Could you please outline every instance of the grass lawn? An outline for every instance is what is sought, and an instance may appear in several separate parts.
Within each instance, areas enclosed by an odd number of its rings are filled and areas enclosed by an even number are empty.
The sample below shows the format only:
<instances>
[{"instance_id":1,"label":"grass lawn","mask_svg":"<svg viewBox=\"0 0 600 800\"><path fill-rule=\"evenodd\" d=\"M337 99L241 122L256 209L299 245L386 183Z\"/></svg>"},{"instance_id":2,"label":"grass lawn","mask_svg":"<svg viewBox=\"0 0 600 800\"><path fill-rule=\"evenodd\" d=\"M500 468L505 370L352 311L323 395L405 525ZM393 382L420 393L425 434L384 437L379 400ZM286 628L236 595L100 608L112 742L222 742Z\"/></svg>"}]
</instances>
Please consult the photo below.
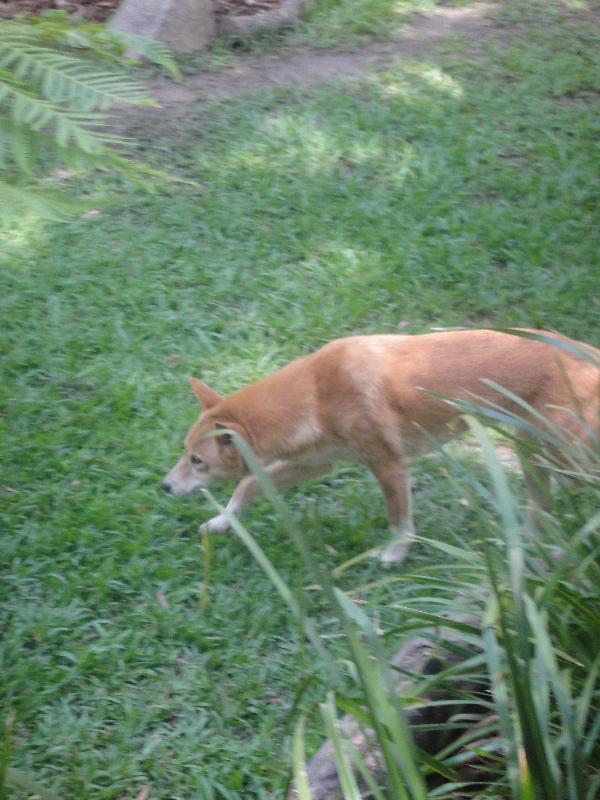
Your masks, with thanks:
<instances>
[{"instance_id":1,"label":"grass lawn","mask_svg":"<svg viewBox=\"0 0 600 800\"><path fill-rule=\"evenodd\" d=\"M180 118L136 130L145 157L198 182L199 187L167 186L147 195L119 179L102 176L84 186L92 202L112 191L115 199L99 214L56 225L25 219L1 233L3 352L1 599L1 708L16 712L9 763L66 798L133 799L148 784L153 798L283 798L290 771L290 737L297 709L323 696L323 672L269 581L234 534L213 540L210 554L202 551L195 527L211 514L205 499L169 499L159 491L160 480L178 456L184 432L198 411L186 377L196 374L226 393L333 337L359 332L423 332L435 326L526 325L552 328L599 345L600 281L598 198L600 37L584 3L511 3L481 56L471 62L457 39L437 57L398 64L383 75L308 90L268 91L196 107ZM359 469L341 467L331 478L287 495L302 528L333 566L380 542L386 537L384 509L374 482ZM443 476L444 462L430 457L415 469L416 522L424 536L469 536L471 513ZM310 581L264 500L244 520L287 581L298 586ZM313 607L324 635L335 635L326 609ZM423 548L414 548L411 569L435 558ZM378 564L361 567L361 578L381 575ZM318 744L322 730L315 718L310 742Z\"/></svg>"}]
</instances>

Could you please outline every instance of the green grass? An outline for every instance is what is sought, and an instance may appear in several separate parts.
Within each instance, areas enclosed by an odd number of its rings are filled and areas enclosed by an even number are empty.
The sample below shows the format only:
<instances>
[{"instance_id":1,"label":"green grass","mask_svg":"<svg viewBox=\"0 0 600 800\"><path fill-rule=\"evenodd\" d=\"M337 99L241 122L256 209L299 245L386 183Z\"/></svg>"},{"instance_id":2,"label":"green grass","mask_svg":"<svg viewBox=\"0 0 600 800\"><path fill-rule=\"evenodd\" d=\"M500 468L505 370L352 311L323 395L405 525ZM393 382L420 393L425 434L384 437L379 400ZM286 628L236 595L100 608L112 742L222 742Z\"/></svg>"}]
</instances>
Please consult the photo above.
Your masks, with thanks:
<instances>
[{"instance_id":1,"label":"green grass","mask_svg":"<svg viewBox=\"0 0 600 800\"><path fill-rule=\"evenodd\" d=\"M295 28L279 34L283 41L290 44L303 43L318 47L337 47L354 43L373 36L385 37L396 31L416 13L431 10L440 5L465 6L472 4L476 0L452 0L448 2L437 0L309 0Z\"/></svg>"},{"instance_id":2,"label":"green grass","mask_svg":"<svg viewBox=\"0 0 600 800\"><path fill-rule=\"evenodd\" d=\"M302 91L273 91L196 107L186 117L135 132L150 159L201 183L201 189L168 186L146 196L124 182L104 176L80 186L94 203L111 191L117 196L102 213L57 226L26 218L3 233L1 254L3 339L2 424L2 708L16 713L9 763L69 798L126 798L151 785L153 798L281 798L289 772L296 697L314 670L318 672L299 705L324 695L319 665L267 579L235 537L214 538L209 572L195 530L211 513L204 499L174 500L160 494L159 480L178 456L182 438L197 409L185 379L194 372L225 393L337 335L374 331L423 331L437 325L522 324L555 328L598 345L598 32L588 19L559 15L564 5L547 3L539 24L489 43L485 56L471 63L458 43L441 57L399 64L384 75ZM385 516L375 483L359 469L342 468L329 480L289 493L290 504L310 542L325 541L331 566L385 538ZM425 537L469 536L475 517L444 477L445 463L430 457L415 469L417 525ZM265 501L246 516L247 525L291 586L310 580ZM412 570L441 558L421 546L410 556ZM326 635L336 630L315 594L313 611ZM373 563L360 569L361 580L381 575ZM319 742L320 725L309 719L310 742Z\"/></svg>"},{"instance_id":3,"label":"green grass","mask_svg":"<svg viewBox=\"0 0 600 800\"><path fill-rule=\"evenodd\" d=\"M300 18L298 27L284 33L285 41L292 43L301 42L319 47L338 46L362 40L368 37L385 37L395 32L416 13L434 10L436 6L466 7L475 4L475 0L309 0Z\"/></svg>"},{"instance_id":4,"label":"green grass","mask_svg":"<svg viewBox=\"0 0 600 800\"><path fill-rule=\"evenodd\" d=\"M478 0L308 0L294 26L277 30L265 30L245 39L219 37L214 40L209 50L180 57L180 62L184 71L195 71L199 69L217 70L223 67L238 64L239 56L249 52L254 53L301 46L323 49L347 49L364 43L375 38L384 39L394 36L419 13L435 11L436 7L468 7Z\"/></svg>"}]
</instances>

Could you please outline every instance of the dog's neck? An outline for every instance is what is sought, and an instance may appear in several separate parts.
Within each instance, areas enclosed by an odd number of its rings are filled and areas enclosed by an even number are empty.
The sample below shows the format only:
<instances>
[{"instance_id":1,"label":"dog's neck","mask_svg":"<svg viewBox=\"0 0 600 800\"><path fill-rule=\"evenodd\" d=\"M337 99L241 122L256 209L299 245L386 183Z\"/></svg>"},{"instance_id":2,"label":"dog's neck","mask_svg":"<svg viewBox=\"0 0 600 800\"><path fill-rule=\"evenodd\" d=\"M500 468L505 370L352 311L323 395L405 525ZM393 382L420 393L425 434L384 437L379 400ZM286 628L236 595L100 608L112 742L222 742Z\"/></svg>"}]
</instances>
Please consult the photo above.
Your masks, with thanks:
<instances>
[{"instance_id":1,"label":"dog's neck","mask_svg":"<svg viewBox=\"0 0 600 800\"><path fill-rule=\"evenodd\" d=\"M308 383L300 388L296 385L292 387L284 374L277 372L264 379L232 395L222 402L218 410L220 414L219 421L236 423L244 429L249 443L259 458L266 462L299 452L317 442L320 434L319 422L316 416L316 405L312 383Z\"/></svg>"}]
</instances>

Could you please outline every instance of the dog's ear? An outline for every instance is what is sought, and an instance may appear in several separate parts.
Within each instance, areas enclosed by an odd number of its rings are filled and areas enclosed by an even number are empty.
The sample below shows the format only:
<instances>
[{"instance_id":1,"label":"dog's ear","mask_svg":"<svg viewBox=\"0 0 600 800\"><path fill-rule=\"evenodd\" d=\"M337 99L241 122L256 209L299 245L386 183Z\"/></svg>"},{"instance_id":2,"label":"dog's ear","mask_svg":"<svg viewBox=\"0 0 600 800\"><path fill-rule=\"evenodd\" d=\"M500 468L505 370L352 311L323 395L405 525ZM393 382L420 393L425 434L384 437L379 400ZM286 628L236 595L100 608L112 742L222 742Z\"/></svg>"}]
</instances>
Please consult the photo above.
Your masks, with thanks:
<instances>
[{"instance_id":1,"label":"dog's ear","mask_svg":"<svg viewBox=\"0 0 600 800\"><path fill-rule=\"evenodd\" d=\"M191 377L189 382L192 389L202 408L207 409L213 407L223 400L223 397L213 390L206 384L197 378Z\"/></svg>"},{"instance_id":2,"label":"dog's ear","mask_svg":"<svg viewBox=\"0 0 600 800\"><path fill-rule=\"evenodd\" d=\"M243 466L244 462L235 445L232 431L236 433L247 441L247 435L242 426L235 423L227 422L216 422L215 429L225 431L216 437L218 447L220 455L224 462Z\"/></svg>"},{"instance_id":3,"label":"dog's ear","mask_svg":"<svg viewBox=\"0 0 600 800\"><path fill-rule=\"evenodd\" d=\"M221 430L225 432L217 436L217 441L220 446L235 446L233 440L232 431L236 433L247 441L248 437L243 427L237 423L221 421L222 422L216 422L215 427L219 432Z\"/></svg>"}]
</instances>

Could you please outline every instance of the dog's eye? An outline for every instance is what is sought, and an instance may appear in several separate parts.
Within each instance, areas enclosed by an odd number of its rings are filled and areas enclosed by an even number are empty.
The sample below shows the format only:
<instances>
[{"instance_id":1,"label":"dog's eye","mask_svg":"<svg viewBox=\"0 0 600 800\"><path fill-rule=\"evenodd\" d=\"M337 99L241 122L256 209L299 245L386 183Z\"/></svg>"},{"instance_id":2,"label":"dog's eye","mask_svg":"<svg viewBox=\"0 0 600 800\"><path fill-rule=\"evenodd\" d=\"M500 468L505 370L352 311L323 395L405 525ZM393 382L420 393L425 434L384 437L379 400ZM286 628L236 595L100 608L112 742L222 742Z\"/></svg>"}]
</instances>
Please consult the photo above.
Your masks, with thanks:
<instances>
[{"instance_id":1,"label":"dog's eye","mask_svg":"<svg viewBox=\"0 0 600 800\"><path fill-rule=\"evenodd\" d=\"M190 455L190 460L193 466L198 467L202 466L203 465L203 461L198 455L194 454Z\"/></svg>"}]
</instances>

